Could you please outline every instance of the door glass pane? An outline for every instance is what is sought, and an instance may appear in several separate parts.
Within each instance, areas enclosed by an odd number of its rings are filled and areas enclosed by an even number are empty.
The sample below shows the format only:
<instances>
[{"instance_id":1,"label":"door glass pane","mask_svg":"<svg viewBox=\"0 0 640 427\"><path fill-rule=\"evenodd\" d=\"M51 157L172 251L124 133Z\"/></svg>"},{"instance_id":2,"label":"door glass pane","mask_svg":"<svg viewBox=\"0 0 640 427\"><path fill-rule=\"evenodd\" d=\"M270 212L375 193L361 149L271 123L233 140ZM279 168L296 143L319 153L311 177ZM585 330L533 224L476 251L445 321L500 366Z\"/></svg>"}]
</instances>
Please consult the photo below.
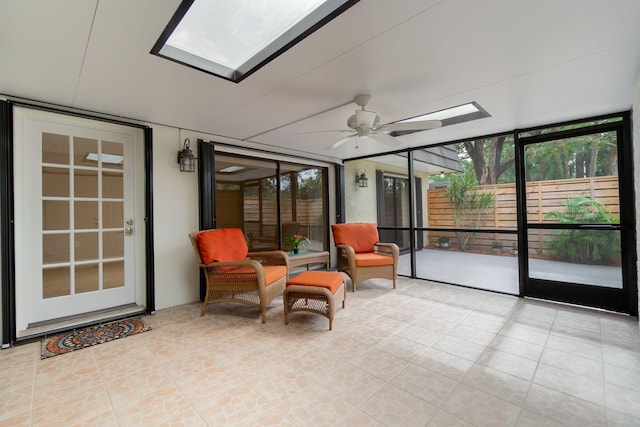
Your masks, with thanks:
<instances>
[{"instance_id":1,"label":"door glass pane","mask_svg":"<svg viewBox=\"0 0 640 427\"><path fill-rule=\"evenodd\" d=\"M63 201L43 200L42 205L43 226L43 230L68 230L70 226L69 215L69 202Z\"/></svg>"},{"instance_id":2,"label":"door glass pane","mask_svg":"<svg viewBox=\"0 0 640 427\"><path fill-rule=\"evenodd\" d=\"M102 141L102 154L101 158L102 162L102 167L110 169L123 169L124 152L123 151L123 144L121 143L105 141Z\"/></svg>"},{"instance_id":3,"label":"door glass pane","mask_svg":"<svg viewBox=\"0 0 640 427\"><path fill-rule=\"evenodd\" d=\"M69 136L47 133L42 133L42 162L47 163L62 164L69 165Z\"/></svg>"},{"instance_id":4,"label":"door glass pane","mask_svg":"<svg viewBox=\"0 0 640 427\"><path fill-rule=\"evenodd\" d=\"M279 245L278 215L276 177L277 173L277 166L275 162L223 155L216 155L215 163L216 177L216 223L218 228L232 227L241 228L244 232L250 250L263 250L278 249Z\"/></svg>"},{"instance_id":5,"label":"door glass pane","mask_svg":"<svg viewBox=\"0 0 640 427\"><path fill-rule=\"evenodd\" d=\"M75 229L93 229L98 228L98 202L88 201L76 201L74 204L75 213L74 214Z\"/></svg>"},{"instance_id":6,"label":"door glass pane","mask_svg":"<svg viewBox=\"0 0 640 427\"><path fill-rule=\"evenodd\" d=\"M323 251L325 247L325 224L324 199L324 176L322 168L282 163L280 181L280 205L282 244L282 249L286 251L292 251L291 238L296 234L306 237L309 241L305 241L297 248L302 251Z\"/></svg>"},{"instance_id":7,"label":"door glass pane","mask_svg":"<svg viewBox=\"0 0 640 427\"><path fill-rule=\"evenodd\" d=\"M43 298L49 298L70 295L71 290L70 283L70 271L68 266L63 267L49 268L42 269L43 279Z\"/></svg>"},{"instance_id":8,"label":"door glass pane","mask_svg":"<svg viewBox=\"0 0 640 427\"><path fill-rule=\"evenodd\" d=\"M124 261L118 261L114 262L105 262L103 265L103 289L109 289L116 288L124 286Z\"/></svg>"},{"instance_id":9,"label":"door glass pane","mask_svg":"<svg viewBox=\"0 0 640 427\"><path fill-rule=\"evenodd\" d=\"M42 197L69 197L69 168L62 168L42 167Z\"/></svg>"},{"instance_id":10,"label":"door glass pane","mask_svg":"<svg viewBox=\"0 0 640 427\"><path fill-rule=\"evenodd\" d=\"M123 174L118 172L102 172L102 197L107 198L124 198L123 185Z\"/></svg>"},{"instance_id":11,"label":"door glass pane","mask_svg":"<svg viewBox=\"0 0 640 427\"><path fill-rule=\"evenodd\" d=\"M124 202L103 202L102 205L103 215L102 220L104 228L120 228L124 226Z\"/></svg>"},{"instance_id":12,"label":"door glass pane","mask_svg":"<svg viewBox=\"0 0 640 427\"><path fill-rule=\"evenodd\" d=\"M77 166L87 166L98 167L98 140L79 137L73 137L74 145L74 164Z\"/></svg>"},{"instance_id":13,"label":"door glass pane","mask_svg":"<svg viewBox=\"0 0 640 427\"><path fill-rule=\"evenodd\" d=\"M120 231L116 232L103 232L103 258L119 258L124 257L124 236L123 232Z\"/></svg>"},{"instance_id":14,"label":"door glass pane","mask_svg":"<svg viewBox=\"0 0 640 427\"><path fill-rule=\"evenodd\" d=\"M86 170L74 169L74 189L75 197L85 197L98 198L98 172L93 170Z\"/></svg>"},{"instance_id":15,"label":"door glass pane","mask_svg":"<svg viewBox=\"0 0 640 427\"><path fill-rule=\"evenodd\" d=\"M82 293L96 291L99 289L99 264L95 264L83 265L75 265L75 293Z\"/></svg>"},{"instance_id":16,"label":"door glass pane","mask_svg":"<svg viewBox=\"0 0 640 427\"><path fill-rule=\"evenodd\" d=\"M43 263L45 264L69 262L70 258L69 235L67 234L45 234L43 237Z\"/></svg>"},{"instance_id":17,"label":"door glass pane","mask_svg":"<svg viewBox=\"0 0 640 427\"><path fill-rule=\"evenodd\" d=\"M74 251L75 255L75 260L77 261L94 260L98 259L98 239L99 233L75 233L75 247Z\"/></svg>"}]
</instances>

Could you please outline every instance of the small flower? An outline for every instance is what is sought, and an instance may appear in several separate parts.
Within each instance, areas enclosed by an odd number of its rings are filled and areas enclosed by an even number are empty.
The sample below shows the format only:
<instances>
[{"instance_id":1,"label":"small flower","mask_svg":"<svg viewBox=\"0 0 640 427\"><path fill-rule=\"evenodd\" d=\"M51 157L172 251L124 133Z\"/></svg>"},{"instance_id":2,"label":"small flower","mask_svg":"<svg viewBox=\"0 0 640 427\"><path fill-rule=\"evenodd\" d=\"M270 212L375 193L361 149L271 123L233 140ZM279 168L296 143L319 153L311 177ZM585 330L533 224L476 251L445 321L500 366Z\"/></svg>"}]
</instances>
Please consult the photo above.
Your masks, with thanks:
<instances>
[{"instance_id":1,"label":"small flower","mask_svg":"<svg viewBox=\"0 0 640 427\"><path fill-rule=\"evenodd\" d=\"M310 240L306 237L300 234L296 234L286 239L291 243L292 249L298 249L301 244L306 243L310 243Z\"/></svg>"}]
</instances>

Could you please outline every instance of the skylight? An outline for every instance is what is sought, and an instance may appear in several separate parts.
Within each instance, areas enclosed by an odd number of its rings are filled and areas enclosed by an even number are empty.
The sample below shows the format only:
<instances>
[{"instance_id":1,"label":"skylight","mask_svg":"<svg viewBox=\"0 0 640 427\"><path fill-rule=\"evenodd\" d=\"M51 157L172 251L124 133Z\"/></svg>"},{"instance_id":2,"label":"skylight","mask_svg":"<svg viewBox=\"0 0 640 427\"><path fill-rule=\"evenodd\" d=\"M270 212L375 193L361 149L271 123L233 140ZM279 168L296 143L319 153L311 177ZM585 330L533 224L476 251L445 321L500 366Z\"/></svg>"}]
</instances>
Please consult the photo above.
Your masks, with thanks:
<instances>
[{"instance_id":1,"label":"skylight","mask_svg":"<svg viewBox=\"0 0 640 427\"><path fill-rule=\"evenodd\" d=\"M152 49L151 53L185 64L233 81L238 82L285 51L357 2L353 0L184 0L161 36Z\"/></svg>"},{"instance_id":2,"label":"skylight","mask_svg":"<svg viewBox=\"0 0 640 427\"><path fill-rule=\"evenodd\" d=\"M460 105L414 117L397 121L394 123L399 123L428 120L438 120L442 121L442 127L492 116L476 102L470 102L465 104ZM416 132L417 131L397 131L392 133L393 136L397 136L404 135Z\"/></svg>"},{"instance_id":3,"label":"skylight","mask_svg":"<svg viewBox=\"0 0 640 427\"><path fill-rule=\"evenodd\" d=\"M419 116L404 120L399 121L400 123L405 122L419 121L426 120L442 120L473 113L479 112L480 110L475 103L468 103L459 106L453 107L438 111Z\"/></svg>"}]
</instances>

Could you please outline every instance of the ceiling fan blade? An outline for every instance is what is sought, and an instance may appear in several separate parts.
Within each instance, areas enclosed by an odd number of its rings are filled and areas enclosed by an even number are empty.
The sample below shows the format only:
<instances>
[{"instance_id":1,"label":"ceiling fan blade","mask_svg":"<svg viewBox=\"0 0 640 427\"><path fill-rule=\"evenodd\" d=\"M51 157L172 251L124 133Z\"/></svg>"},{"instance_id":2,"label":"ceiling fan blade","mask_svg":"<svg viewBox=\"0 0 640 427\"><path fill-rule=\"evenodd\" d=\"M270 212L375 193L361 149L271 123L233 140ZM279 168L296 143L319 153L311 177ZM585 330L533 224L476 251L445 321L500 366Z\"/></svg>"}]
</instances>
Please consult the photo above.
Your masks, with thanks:
<instances>
[{"instance_id":1,"label":"ceiling fan blade","mask_svg":"<svg viewBox=\"0 0 640 427\"><path fill-rule=\"evenodd\" d=\"M353 133L353 129L343 129L337 130L339 129L335 129L333 130L327 130L315 131L297 132L293 134L296 135L315 134L318 133Z\"/></svg>"},{"instance_id":2,"label":"ceiling fan blade","mask_svg":"<svg viewBox=\"0 0 640 427\"><path fill-rule=\"evenodd\" d=\"M329 150L337 148L347 142L348 142L349 139L357 135L358 134L354 133L350 135L340 139L335 142L329 146L325 148L325 150Z\"/></svg>"},{"instance_id":3,"label":"ceiling fan blade","mask_svg":"<svg viewBox=\"0 0 640 427\"><path fill-rule=\"evenodd\" d=\"M442 122L439 120L425 120L423 121L404 122L398 123L391 123L382 125L376 130L389 131L401 131L424 130L438 128L442 126Z\"/></svg>"},{"instance_id":4,"label":"ceiling fan blade","mask_svg":"<svg viewBox=\"0 0 640 427\"><path fill-rule=\"evenodd\" d=\"M393 147L395 147L402 144L402 141L399 140L387 134L383 133L373 133L367 136L379 142L387 145Z\"/></svg>"}]
</instances>

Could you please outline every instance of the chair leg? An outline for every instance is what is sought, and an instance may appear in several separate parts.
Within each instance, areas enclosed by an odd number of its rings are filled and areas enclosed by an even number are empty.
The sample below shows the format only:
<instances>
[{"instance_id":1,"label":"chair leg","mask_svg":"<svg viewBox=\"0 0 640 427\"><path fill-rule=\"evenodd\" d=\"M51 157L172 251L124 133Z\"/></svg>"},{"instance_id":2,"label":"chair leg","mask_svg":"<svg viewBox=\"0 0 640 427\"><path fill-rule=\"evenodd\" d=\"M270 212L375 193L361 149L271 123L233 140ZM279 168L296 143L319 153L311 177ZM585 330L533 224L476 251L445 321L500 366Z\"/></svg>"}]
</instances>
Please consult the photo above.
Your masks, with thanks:
<instances>
[{"instance_id":1,"label":"chair leg","mask_svg":"<svg viewBox=\"0 0 640 427\"><path fill-rule=\"evenodd\" d=\"M262 323L266 323L266 307L262 307L261 309Z\"/></svg>"},{"instance_id":2,"label":"chair leg","mask_svg":"<svg viewBox=\"0 0 640 427\"><path fill-rule=\"evenodd\" d=\"M204 316L207 304L205 303L207 302L204 302L201 310L200 316Z\"/></svg>"}]
</instances>

